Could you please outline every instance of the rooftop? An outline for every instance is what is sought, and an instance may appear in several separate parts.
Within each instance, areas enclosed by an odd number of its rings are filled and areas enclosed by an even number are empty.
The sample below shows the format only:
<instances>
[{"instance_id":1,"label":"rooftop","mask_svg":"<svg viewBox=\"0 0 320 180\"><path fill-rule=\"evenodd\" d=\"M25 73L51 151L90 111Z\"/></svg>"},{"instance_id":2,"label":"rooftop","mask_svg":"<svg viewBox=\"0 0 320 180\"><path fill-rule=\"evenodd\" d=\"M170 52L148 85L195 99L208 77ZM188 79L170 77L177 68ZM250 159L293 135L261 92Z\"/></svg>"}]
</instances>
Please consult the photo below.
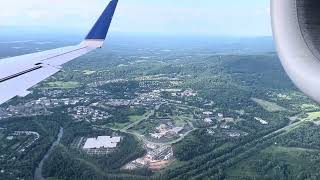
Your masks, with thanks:
<instances>
[{"instance_id":1,"label":"rooftop","mask_svg":"<svg viewBox=\"0 0 320 180\"><path fill-rule=\"evenodd\" d=\"M89 149L108 148L115 148L120 141L121 141L121 137L117 137L103 136L99 136L96 138L89 138L87 139L85 144L83 148L85 149Z\"/></svg>"}]
</instances>

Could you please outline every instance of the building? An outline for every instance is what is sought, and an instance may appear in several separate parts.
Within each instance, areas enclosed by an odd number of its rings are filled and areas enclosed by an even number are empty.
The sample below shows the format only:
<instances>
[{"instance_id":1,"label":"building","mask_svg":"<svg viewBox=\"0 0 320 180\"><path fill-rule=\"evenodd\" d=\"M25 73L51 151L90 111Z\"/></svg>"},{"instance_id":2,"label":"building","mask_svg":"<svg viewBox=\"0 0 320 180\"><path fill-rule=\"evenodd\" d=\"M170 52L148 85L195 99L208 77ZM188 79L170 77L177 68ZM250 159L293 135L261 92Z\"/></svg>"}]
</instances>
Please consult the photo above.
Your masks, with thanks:
<instances>
[{"instance_id":1,"label":"building","mask_svg":"<svg viewBox=\"0 0 320 180\"><path fill-rule=\"evenodd\" d=\"M213 115L213 112L207 111L202 113L204 114L203 115L209 116Z\"/></svg>"},{"instance_id":2,"label":"building","mask_svg":"<svg viewBox=\"0 0 320 180\"><path fill-rule=\"evenodd\" d=\"M121 137L117 137L103 136L99 136L96 138L89 138L87 139L83 148L84 149L91 149L108 148L116 148L117 144L121 141Z\"/></svg>"},{"instance_id":3,"label":"building","mask_svg":"<svg viewBox=\"0 0 320 180\"><path fill-rule=\"evenodd\" d=\"M205 118L204 121L205 123L209 123L209 124L213 123L213 120L210 118Z\"/></svg>"},{"instance_id":4,"label":"building","mask_svg":"<svg viewBox=\"0 0 320 180\"><path fill-rule=\"evenodd\" d=\"M268 125L269 123L261 118L257 117L255 117L255 120L259 121L262 125Z\"/></svg>"},{"instance_id":5,"label":"building","mask_svg":"<svg viewBox=\"0 0 320 180\"><path fill-rule=\"evenodd\" d=\"M166 125L165 124L161 124L160 126L155 129L159 132L155 133L150 133L151 137L152 137L156 139L161 139L163 137L172 136L176 135L181 131L183 130L183 127L178 127L170 128Z\"/></svg>"},{"instance_id":6,"label":"building","mask_svg":"<svg viewBox=\"0 0 320 180\"><path fill-rule=\"evenodd\" d=\"M13 140L15 138L13 136L9 136L5 139L9 140Z\"/></svg>"}]
</instances>

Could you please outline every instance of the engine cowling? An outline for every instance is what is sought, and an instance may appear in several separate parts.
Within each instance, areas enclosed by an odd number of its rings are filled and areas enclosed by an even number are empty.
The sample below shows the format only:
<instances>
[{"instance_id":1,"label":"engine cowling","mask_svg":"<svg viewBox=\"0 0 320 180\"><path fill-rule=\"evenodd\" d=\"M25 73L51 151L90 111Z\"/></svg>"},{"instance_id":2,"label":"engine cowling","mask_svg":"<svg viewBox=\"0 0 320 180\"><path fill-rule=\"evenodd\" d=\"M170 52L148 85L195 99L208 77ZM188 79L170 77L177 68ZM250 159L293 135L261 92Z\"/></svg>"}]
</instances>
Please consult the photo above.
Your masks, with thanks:
<instances>
[{"instance_id":1,"label":"engine cowling","mask_svg":"<svg viewBox=\"0 0 320 180\"><path fill-rule=\"evenodd\" d=\"M271 10L273 33L274 39L281 62L286 72L298 88L313 99L320 103L320 0L271 0Z\"/></svg>"}]
</instances>

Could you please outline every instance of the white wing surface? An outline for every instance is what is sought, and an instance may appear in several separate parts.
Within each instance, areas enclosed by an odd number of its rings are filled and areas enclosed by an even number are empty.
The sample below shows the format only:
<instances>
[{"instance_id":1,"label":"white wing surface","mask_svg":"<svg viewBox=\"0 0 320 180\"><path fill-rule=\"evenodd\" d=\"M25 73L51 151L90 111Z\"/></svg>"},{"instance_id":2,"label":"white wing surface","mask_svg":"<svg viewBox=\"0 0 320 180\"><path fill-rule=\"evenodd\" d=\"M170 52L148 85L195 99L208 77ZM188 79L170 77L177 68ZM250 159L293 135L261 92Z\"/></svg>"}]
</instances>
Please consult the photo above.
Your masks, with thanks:
<instances>
[{"instance_id":1,"label":"white wing surface","mask_svg":"<svg viewBox=\"0 0 320 180\"><path fill-rule=\"evenodd\" d=\"M108 32L112 20L118 1L119 0L112 0L102 14L89 33L86 37L85 40L78 45L65 47L41 52L8 58L0 60L0 104L5 102L16 96L20 96L23 97L29 94L28 89L49 77L60 71L63 64L83 55L98 48L101 48Z\"/></svg>"}]
</instances>

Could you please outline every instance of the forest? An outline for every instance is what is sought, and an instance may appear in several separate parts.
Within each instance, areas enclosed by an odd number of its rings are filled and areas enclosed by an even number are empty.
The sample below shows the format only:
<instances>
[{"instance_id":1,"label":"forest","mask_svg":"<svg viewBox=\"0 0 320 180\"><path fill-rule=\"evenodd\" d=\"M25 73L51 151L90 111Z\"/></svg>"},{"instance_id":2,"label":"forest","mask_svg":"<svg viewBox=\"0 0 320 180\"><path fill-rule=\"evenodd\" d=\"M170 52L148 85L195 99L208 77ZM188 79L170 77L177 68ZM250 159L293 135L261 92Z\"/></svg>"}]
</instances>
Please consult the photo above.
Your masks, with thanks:
<instances>
[{"instance_id":1,"label":"forest","mask_svg":"<svg viewBox=\"0 0 320 180\"><path fill-rule=\"evenodd\" d=\"M151 116L152 120L144 122L130 129L134 132L141 129L147 133L152 132L157 124L156 117L169 117L175 113L191 115L195 129L180 141L172 144L174 157L173 163L168 167L157 171L141 168L130 171L121 169L125 164L146 154L145 147L137 136L112 129L109 125L115 123L130 123L130 116L141 116L154 107L111 107L99 109L109 113L113 116L100 122L76 121L65 112L71 105L66 105L49 110L52 114L45 116L11 118L0 121L0 154L10 158L0 158L1 168L13 169L17 178L32 179L34 170L58 134L60 127L64 127L64 133L60 143L45 162L43 175L49 179L164 179L262 179L319 179L319 167L320 130L317 124L319 119L306 120L309 113L318 113L320 108L296 89L285 74L274 52L266 52L257 54L233 53L233 49L220 53L207 47L201 50L204 55L199 55L196 50L176 48L166 54L148 43L149 51L137 53L136 48L120 48L117 55L114 51L98 53L67 65L64 72L59 73L47 81L68 81L79 82L80 86L74 89L64 89L62 94L52 98L61 98L81 96L91 98L88 102L79 105L92 107L91 104L101 100L113 99L134 99L141 93L169 88L190 89L197 93L197 97L174 97L168 92L162 92L160 97L168 101L157 106L156 115ZM93 156L71 146L76 139L100 136L103 135L124 137L117 149L109 154ZM14 131L34 131L40 134L40 139L27 151L14 156L8 153L16 149L21 140L26 142L27 138L18 138L11 141L6 139ZM199 117L206 109L215 113L220 113L227 117L231 118L234 122L220 122L229 125L229 129L213 128L218 123L204 124ZM42 97L44 93L61 91L56 89L49 90L44 88L47 82L35 87L34 93L24 98L17 98L1 107L12 106ZM160 80L149 86L141 88L139 79L155 75L168 78L176 78L176 80ZM269 111L252 99L257 98L281 107L281 110ZM95 82L106 82L114 79L119 80L94 88L88 84ZM169 100L181 101L180 107L194 107L182 109L169 103ZM239 137L226 136L227 132L241 132ZM256 120L258 116L269 123L263 124ZM96 72L88 75L82 72L88 69ZM14 177L4 173L1 178L9 179ZM210 128L215 129L213 134L207 133ZM96 90L98 95L92 95Z\"/></svg>"}]
</instances>

